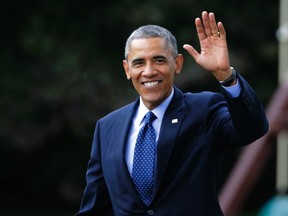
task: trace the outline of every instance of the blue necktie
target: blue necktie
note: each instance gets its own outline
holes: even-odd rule
[[[152,111],[148,111],[144,118],[144,126],[140,130],[137,138],[136,143],[133,162],[132,174],[132,178],[139,194],[141,198],[147,207],[151,204],[154,179],[155,152],[156,144],[156,135],[152,123],[156,118]]]

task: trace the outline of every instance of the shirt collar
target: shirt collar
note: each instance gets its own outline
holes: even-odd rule
[[[163,117],[167,108],[171,101],[174,94],[174,88],[172,88],[172,90],[170,94],[162,103],[152,110],[151,110],[155,115],[160,122],[162,122]],[[137,125],[140,125],[144,117],[148,111],[150,111],[144,104],[141,97],[140,96],[140,101],[138,109],[135,120]]]

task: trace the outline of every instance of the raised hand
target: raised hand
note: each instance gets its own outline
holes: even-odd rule
[[[200,18],[196,18],[195,21],[196,29],[197,31],[201,49],[200,53],[195,50],[193,46],[186,44],[182,47],[187,50],[190,55],[194,58],[196,62],[205,69],[211,72],[215,76],[217,80],[221,81],[227,79],[232,73],[230,68],[228,51],[226,37],[226,33],[223,24],[220,22],[216,23],[215,15],[211,12],[209,13],[205,11],[202,14],[202,22]]]

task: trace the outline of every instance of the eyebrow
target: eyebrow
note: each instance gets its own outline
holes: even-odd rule
[[[167,60],[167,58],[166,57],[161,55],[156,55],[158,56],[153,56],[153,58],[151,59],[156,60],[154,59],[158,60],[156,59],[162,59]],[[132,60],[132,64],[135,63],[140,62],[144,60],[144,58],[136,58]]]
[[[143,61],[143,58],[137,58],[133,59],[131,63],[133,63],[131,64],[139,62]]]
[[[156,56],[154,56],[153,59],[158,59],[159,58],[164,59],[168,59],[164,56],[160,55]]]
[[[168,59],[164,56],[160,55],[156,56],[154,56],[153,59],[162,59],[166,60]]]

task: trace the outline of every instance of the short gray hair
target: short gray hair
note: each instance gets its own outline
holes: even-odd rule
[[[146,26],[142,26],[135,30],[128,38],[126,42],[125,49],[125,57],[126,61],[129,54],[131,42],[136,39],[140,39],[157,38],[163,38],[165,39],[167,44],[170,49],[173,56],[176,57],[178,54],[177,42],[175,38],[172,34],[171,32],[164,28],[157,25],[144,25]]]

